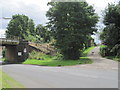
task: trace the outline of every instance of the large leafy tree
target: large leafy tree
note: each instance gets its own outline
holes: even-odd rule
[[[13,15],[12,18],[7,27],[7,32],[6,30],[7,37],[13,36],[17,36],[22,38],[23,39],[28,39],[29,34],[30,35],[33,35],[35,31],[34,30],[34,23],[32,19],[29,19],[29,17],[24,15],[18,15],[20,14],[16,15]]]
[[[80,55],[80,50],[82,50],[84,46],[86,40],[93,32],[97,31],[95,27],[96,24],[98,20],[98,16],[96,15],[94,11],[95,11],[92,6],[90,6],[85,2],[51,2],[47,4],[52,6],[51,7],[48,11],[46,15],[48,17],[49,21],[48,25],[52,32],[52,34],[54,37],[56,41],[56,46],[60,51],[60,52],[64,57],[64,59],[72,59],[74,60],[79,59]]]
[[[109,4],[107,8],[105,9],[104,22],[104,23],[106,26],[103,31],[100,37],[101,37],[102,40],[105,45],[107,45],[108,50],[107,51],[108,55],[119,56],[120,58],[120,1],[119,3],[115,5],[116,4]]]
[[[35,36],[35,25],[33,20],[31,19],[29,19],[28,22],[28,29],[31,34],[31,35]]]

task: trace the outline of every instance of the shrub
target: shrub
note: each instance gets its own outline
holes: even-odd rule
[[[101,56],[106,57],[104,56],[109,56],[120,57],[120,45],[116,45],[113,47],[104,46],[100,47],[100,52]]]
[[[100,55],[104,57],[109,55],[109,51],[107,46],[102,47],[104,46],[100,47]]]
[[[44,59],[42,58],[44,54],[40,52],[35,51],[31,51],[33,52],[29,53],[29,59]]]
[[[120,57],[120,44],[116,44],[111,50],[111,52],[115,55],[113,56]]]
[[[53,59],[56,60],[63,60],[63,55],[58,52],[57,52]]]
[[[3,49],[2,52],[2,57],[5,57],[5,49]]]

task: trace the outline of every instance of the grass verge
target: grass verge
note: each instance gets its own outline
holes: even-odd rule
[[[5,73],[0,70],[0,83],[1,85],[0,85],[0,90],[3,88],[24,88],[24,86],[17,82],[17,81],[10,77]],[[1,81],[3,81],[1,82]],[[2,83],[2,84],[1,83]]]
[[[0,58],[0,61],[5,61],[5,58]]]
[[[50,66],[68,66],[82,64],[91,64],[92,62],[93,61],[86,57],[86,56],[90,50],[94,48],[95,47],[91,47],[89,48],[85,50],[84,49],[82,56],[84,56],[79,58],[81,59],[77,60],[61,60],[63,59],[60,60],[56,59],[56,56],[51,56],[42,54],[38,52],[32,52],[29,57],[29,59],[28,59],[21,64],[31,64],[35,65]]]
[[[88,56],[87,55],[90,51],[91,50],[94,48],[95,48],[95,46],[91,46],[93,47],[90,47],[82,51],[82,53],[83,51],[82,56],[86,57],[84,56]]]
[[[0,69],[0,90],[2,90],[2,71]]]
[[[85,64],[90,64],[93,62],[91,60],[86,57],[82,57],[78,60],[55,60],[53,56],[53,58],[44,58],[44,60],[28,59],[24,62],[22,63],[25,64],[30,64],[37,65],[50,66],[68,66],[72,65]]]

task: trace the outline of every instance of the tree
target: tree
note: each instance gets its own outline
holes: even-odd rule
[[[36,27],[36,36],[38,40],[38,41],[45,42],[43,43],[48,42],[50,41],[50,32],[47,27],[44,26],[40,24],[39,23]]]
[[[18,15],[20,14],[16,15],[13,15],[12,18],[7,27],[7,32],[6,30],[7,37],[10,37],[12,35],[13,36],[17,36],[22,38],[23,39],[28,39],[28,35],[30,34],[33,35],[34,31],[34,24],[33,20],[28,18],[28,17],[24,15]]]
[[[117,5],[113,4],[108,4],[108,8],[105,9],[104,22],[104,23],[106,26],[112,24],[116,25],[115,26],[115,27],[119,27],[120,29],[120,22],[119,24],[120,20],[120,1]]]
[[[32,19],[29,19],[28,22],[28,29],[31,34],[31,35],[35,36],[35,25]]]
[[[56,47],[61,51],[59,52],[63,55],[64,59],[71,59],[75,60],[79,59],[80,55],[80,50],[82,50],[84,46],[85,41],[88,41],[85,39],[89,38],[86,36],[93,34],[93,32],[95,32],[98,30],[95,27],[96,24],[98,20],[98,16],[96,15],[94,11],[95,11],[92,6],[90,6],[85,2],[51,2],[47,4],[52,6],[47,12],[46,16],[47,16],[49,20],[48,25],[51,31],[52,31],[52,35],[53,35],[56,41]]]
[[[109,53],[106,55],[113,56],[119,56],[120,58],[120,51],[119,53],[120,49],[120,22],[119,24],[120,20],[120,1],[119,3],[115,5],[116,4],[109,4],[107,8],[105,9],[104,22],[104,23],[106,26],[103,31],[100,37],[103,42],[107,47],[106,53]]]

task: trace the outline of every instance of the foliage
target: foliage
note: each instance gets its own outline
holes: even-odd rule
[[[29,57],[25,62],[24,60],[23,64],[29,64],[38,65],[53,66],[67,66],[71,65],[84,64],[91,64],[92,62],[92,60],[91,60],[86,57],[82,57],[78,60],[64,60],[60,57],[62,57],[61,54],[58,53],[58,54],[54,56],[46,55],[42,53],[34,51],[30,53]]]
[[[107,56],[106,58],[116,61],[119,61],[120,63],[120,58],[119,57],[111,56]]]
[[[87,56],[87,55],[89,52],[90,51],[94,48],[95,48],[95,46],[91,46],[93,47],[90,47],[86,49],[85,48],[82,52],[82,56]]]
[[[31,19],[28,18],[30,17],[23,15],[18,15],[20,14],[16,15],[13,15],[12,18],[7,27],[7,32],[6,30],[7,37],[10,37],[12,35],[13,36],[17,36],[23,39],[28,39],[29,41],[28,36],[30,35],[34,36],[35,31],[34,26],[35,26],[33,20]]]
[[[80,50],[82,50],[84,46],[85,42],[87,42],[88,39],[87,39],[93,32],[97,31],[95,27],[96,24],[98,20],[98,16],[93,12],[95,11],[92,6],[90,6],[85,2],[55,2],[51,2],[47,4],[52,6],[51,7],[48,11],[46,15],[48,17],[49,21],[48,26],[52,32],[52,36],[53,35],[55,40],[56,40],[55,46],[59,49],[61,54],[63,55],[64,59],[72,59],[74,60],[79,59],[80,55]]]
[[[31,32],[28,32],[28,36],[25,36],[25,39],[31,42],[36,42],[37,40],[38,39],[34,36],[29,33]]]
[[[116,52],[115,56],[118,57],[120,57],[120,44],[116,44],[111,50],[112,53]]]
[[[45,57],[44,60],[31,59],[27,59],[24,63],[23,61],[23,64],[30,64],[37,65],[50,66],[68,66],[71,65],[69,66],[73,65],[84,64],[91,64],[92,62],[92,60],[91,60],[86,57],[82,57],[78,60],[55,60],[54,57],[52,58],[48,56],[49,57]]]
[[[89,35],[87,35],[86,39],[84,41],[84,48],[87,49],[88,48],[96,45],[93,38]]]
[[[29,59],[44,59],[42,57],[46,56],[44,54],[40,52],[32,51],[29,55]]]
[[[40,24],[39,23],[36,27],[36,36],[38,40],[38,41],[42,42],[46,43],[44,42],[49,42],[50,40],[50,32],[47,27],[43,26]]]
[[[100,55],[104,57],[110,54],[109,53],[108,47],[101,47],[100,50]]]
[[[4,59],[5,55],[5,49],[2,49],[2,56]]]
[[[106,47],[106,45],[100,45],[100,48],[102,48]]]
[[[63,60],[63,55],[58,52],[57,52],[53,59],[56,60]]]
[[[110,48],[115,46],[115,45],[119,43],[120,31],[120,29],[116,28],[115,25],[111,24],[110,25],[104,28],[103,33],[102,35],[101,33],[101,38],[105,46],[106,45],[110,47]]]
[[[106,25],[115,24],[116,27],[120,27],[120,22],[119,24],[120,20],[120,2],[117,4],[108,4],[108,6],[105,10],[104,23]]]
[[[21,38],[22,39],[23,39],[33,42],[43,42],[43,43],[51,41],[50,40],[50,32],[47,27],[43,26],[40,24],[36,26],[36,29],[35,26],[34,21],[27,16],[23,15],[19,15],[20,14],[16,15],[13,15],[11,20],[8,25],[6,33],[8,38],[10,38],[12,36],[17,36]]]
[[[103,44],[107,46],[105,51],[105,47],[103,50],[100,51],[107,53],[105,56],[113,56],[120,57],[120,22],[119,24],[120,20],[120,2],[117,4],[109,4],[107,8],[105,9],[104,22],[104,23],[106,26],[103,31],[100,37],[103,43]]]

